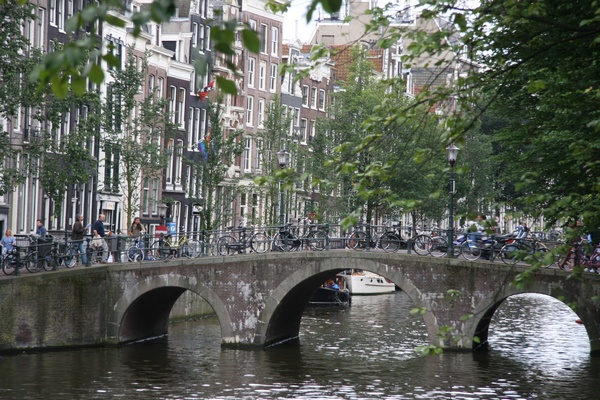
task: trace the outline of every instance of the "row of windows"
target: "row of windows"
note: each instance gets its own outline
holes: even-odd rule
[[[192,25],[192,44],[193,48],[202,53],[210,50],[210,31],[211,27],[207,25],[199,24],[194,22]]]
[[[257,22],[253,19],[249,20],[249,25],[251,29],[259,33],[261,41],[260,46],[260,53],[265,54],[269,54],[269,49],[271,56],[278,57],[279,41],[279,31],[278,27],[271,26],[269,39],[269,30],[267,24],[261,23],[260,26],[260,30],[257,29]]]
[[[247,76],[249,88],[256,88],[256,80],[258,76],[258,89],[261,90],[266,90],[267,78],[267,63],[262,60],[259,64],[259,68],[258,75],[256,73],[256,59],[251,57],[248,60]],[[276,90],[278,71],[278,64],[270,64],[269,85],[269,91],[275,94]]]
[[[313,109],[325,110],[325,89],[319,89],[316,87],[310,87],[310,89],[308,85],[303,85],[302,90],[302,105],[305,107],[309,107]]]

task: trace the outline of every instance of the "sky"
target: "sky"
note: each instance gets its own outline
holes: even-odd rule
[[[283,40],[293,41],[298,38],[303,42],[308,41],[314,29],[314,23],[308,24],[306,22],[306,10],[311,0],[292,0],[292,5],[288,11],[284,16],[283,31]],[[315,11],[314,16],[319,15]]]

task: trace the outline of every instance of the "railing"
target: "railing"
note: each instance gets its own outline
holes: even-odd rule
[[[143,235],[136,239],[126,235],[114,235],[104,237],[110,262],[149,262],[184,257],[188,258],[224,256],[238,254],[308,250],[325,251],[345,249],[388,252],[399,251],[421,255],[446,256],[447,246],[447,231],[434,228],[393,225],[377,225],[361,224],[346,230],[336,224],[312,224],[305,220],[298,223],[291,223],[284,226],[236,227],[210,231],[182,232],[171,235]],[[2,255],[2,269],[6,275],[18,275],[24,266],[29,272],[54,271],[62,267],[70,268],[77,265],[87,266],[101,262],[103,249],[96,247],[92,236],[87,236],[80,242],[71,241],[69,231],[62,231],[46,237],[16,235],[17,242],[14,251]],[[454,240],[455,249],[454,256],[460,256],[461,242],[465,237],[464,232],[456,232]],[[488,259],[493,260],[500,250],[492,244],[489,248],[492,253]],[[557,247],[557,241],[548,241],[548,248]],[[470,260],[474,254],[472,245],[470,253],[463,258]],[[485,247],[477,245],[477,251],[489,251]]]

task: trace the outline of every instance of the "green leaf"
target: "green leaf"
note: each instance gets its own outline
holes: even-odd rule
[[[234,82],[221,76],[217,76],[217,80],[216,84],[219,89],[223,92],[229,94],[236,95],[237,93],[237,88]]]
[[[90,71],[88,75],[88,76],[90,80],[91,81],[96,84],[100,84],[103,82],[104,78],[104,72],[101,66],[97,64],[92,64]]]
[[[71,86],[73,93],[78,96],[85,94],[87,87],[85,78],[79,75],[77,76],[72,77]]]
[[[260,47],[260,39],[257,33],[250,29],[245,29],[241,31],[242,41],[249,51],[255,53],[259,53]]]

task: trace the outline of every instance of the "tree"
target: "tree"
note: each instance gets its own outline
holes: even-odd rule
[[[138,70],[132,47],[128,49],[125,68],[109,70],[112,78],[108,85],[108,94],[103,108],[102,117],[103,134],[101,138],[101,144],[105,153],[105,163],[117,163],[113,174],[105,176],[104,191],[124,193],[123,209],[126,215],[126,223],[128,228],[141,207],[141,187],[143,179],[159,177],[167,166],[169,156],[163,147],[167,139],[173,136],[176,129],[165,110],[167,109],[165,99],[157,98],[155,93],[149,93],[147,98],[140,94],[140,88],[144,87],[147,68],[147,56],[142,63],[142,68]],[[139,108],[138,116],[134,111]]]
[[[186,162],[190,166],[194,188],[189,193],[192,203],[201,206],[200,219],[200,230],[210,231],[221,226],[224,218],[223,211],[226,200],[218,195],[218,189],[226,189],[226,185],[235,188],[234,182],[227,178],[226,173],[235,158],[242,154],[245,144],[240,140],[242,136],[242,131],[236,130],[229,131],[227,135],[223,130],[221,97],[216,102],[208,101],[208,116],[210,123],[210,129],[208,134],[200,143],[201,150],[199,159],[188,158]]]
[[[264,129],[257,132],[255,140],[258,144],[258,156],[261,161],[261,176],[255,178],[255,182],[262,188],[262,195],[265,201],[265,208],[264,223],[268,225],[274,225],[279,224],[279,216],[278,211],[280,199],[279,200],[280,189],[279,184],[284,179],[285,171],[281,171],[278,163],[277,152],[284,149],[291,153],[293,159],[298,160],[298,145],[294,143],[293,138],[289,135],[292,117],[287,110],[282,104],[279,95],[276,95],[268,105],[265,114]],[[288,183],[286,187],[290,189],[294,186]],[[295,175],[288,175],[295,179]]]
[[[41,104],[38,96],[33,96],[26,78],[32,69],[35,60],[39,60],[40,53],[31,48],[28,40],[22,33],[22,26],[33,20],[32,13],[32,6],[28,3],[20,5],[17,1],[7,0],[0,3],[0,17],[3,22],[0,27],[0,87],[0,118],[12,119],[16,117],[21,104],[30,103],[35,99]],[[38,158],[39,148],[32,146],[15,146],[11,134],[6,126],[0,123],[0,196],[12,191],[16,185],[23,182],[28,175],[32,173]],[[28,155],[23,157],[23,153]]]

